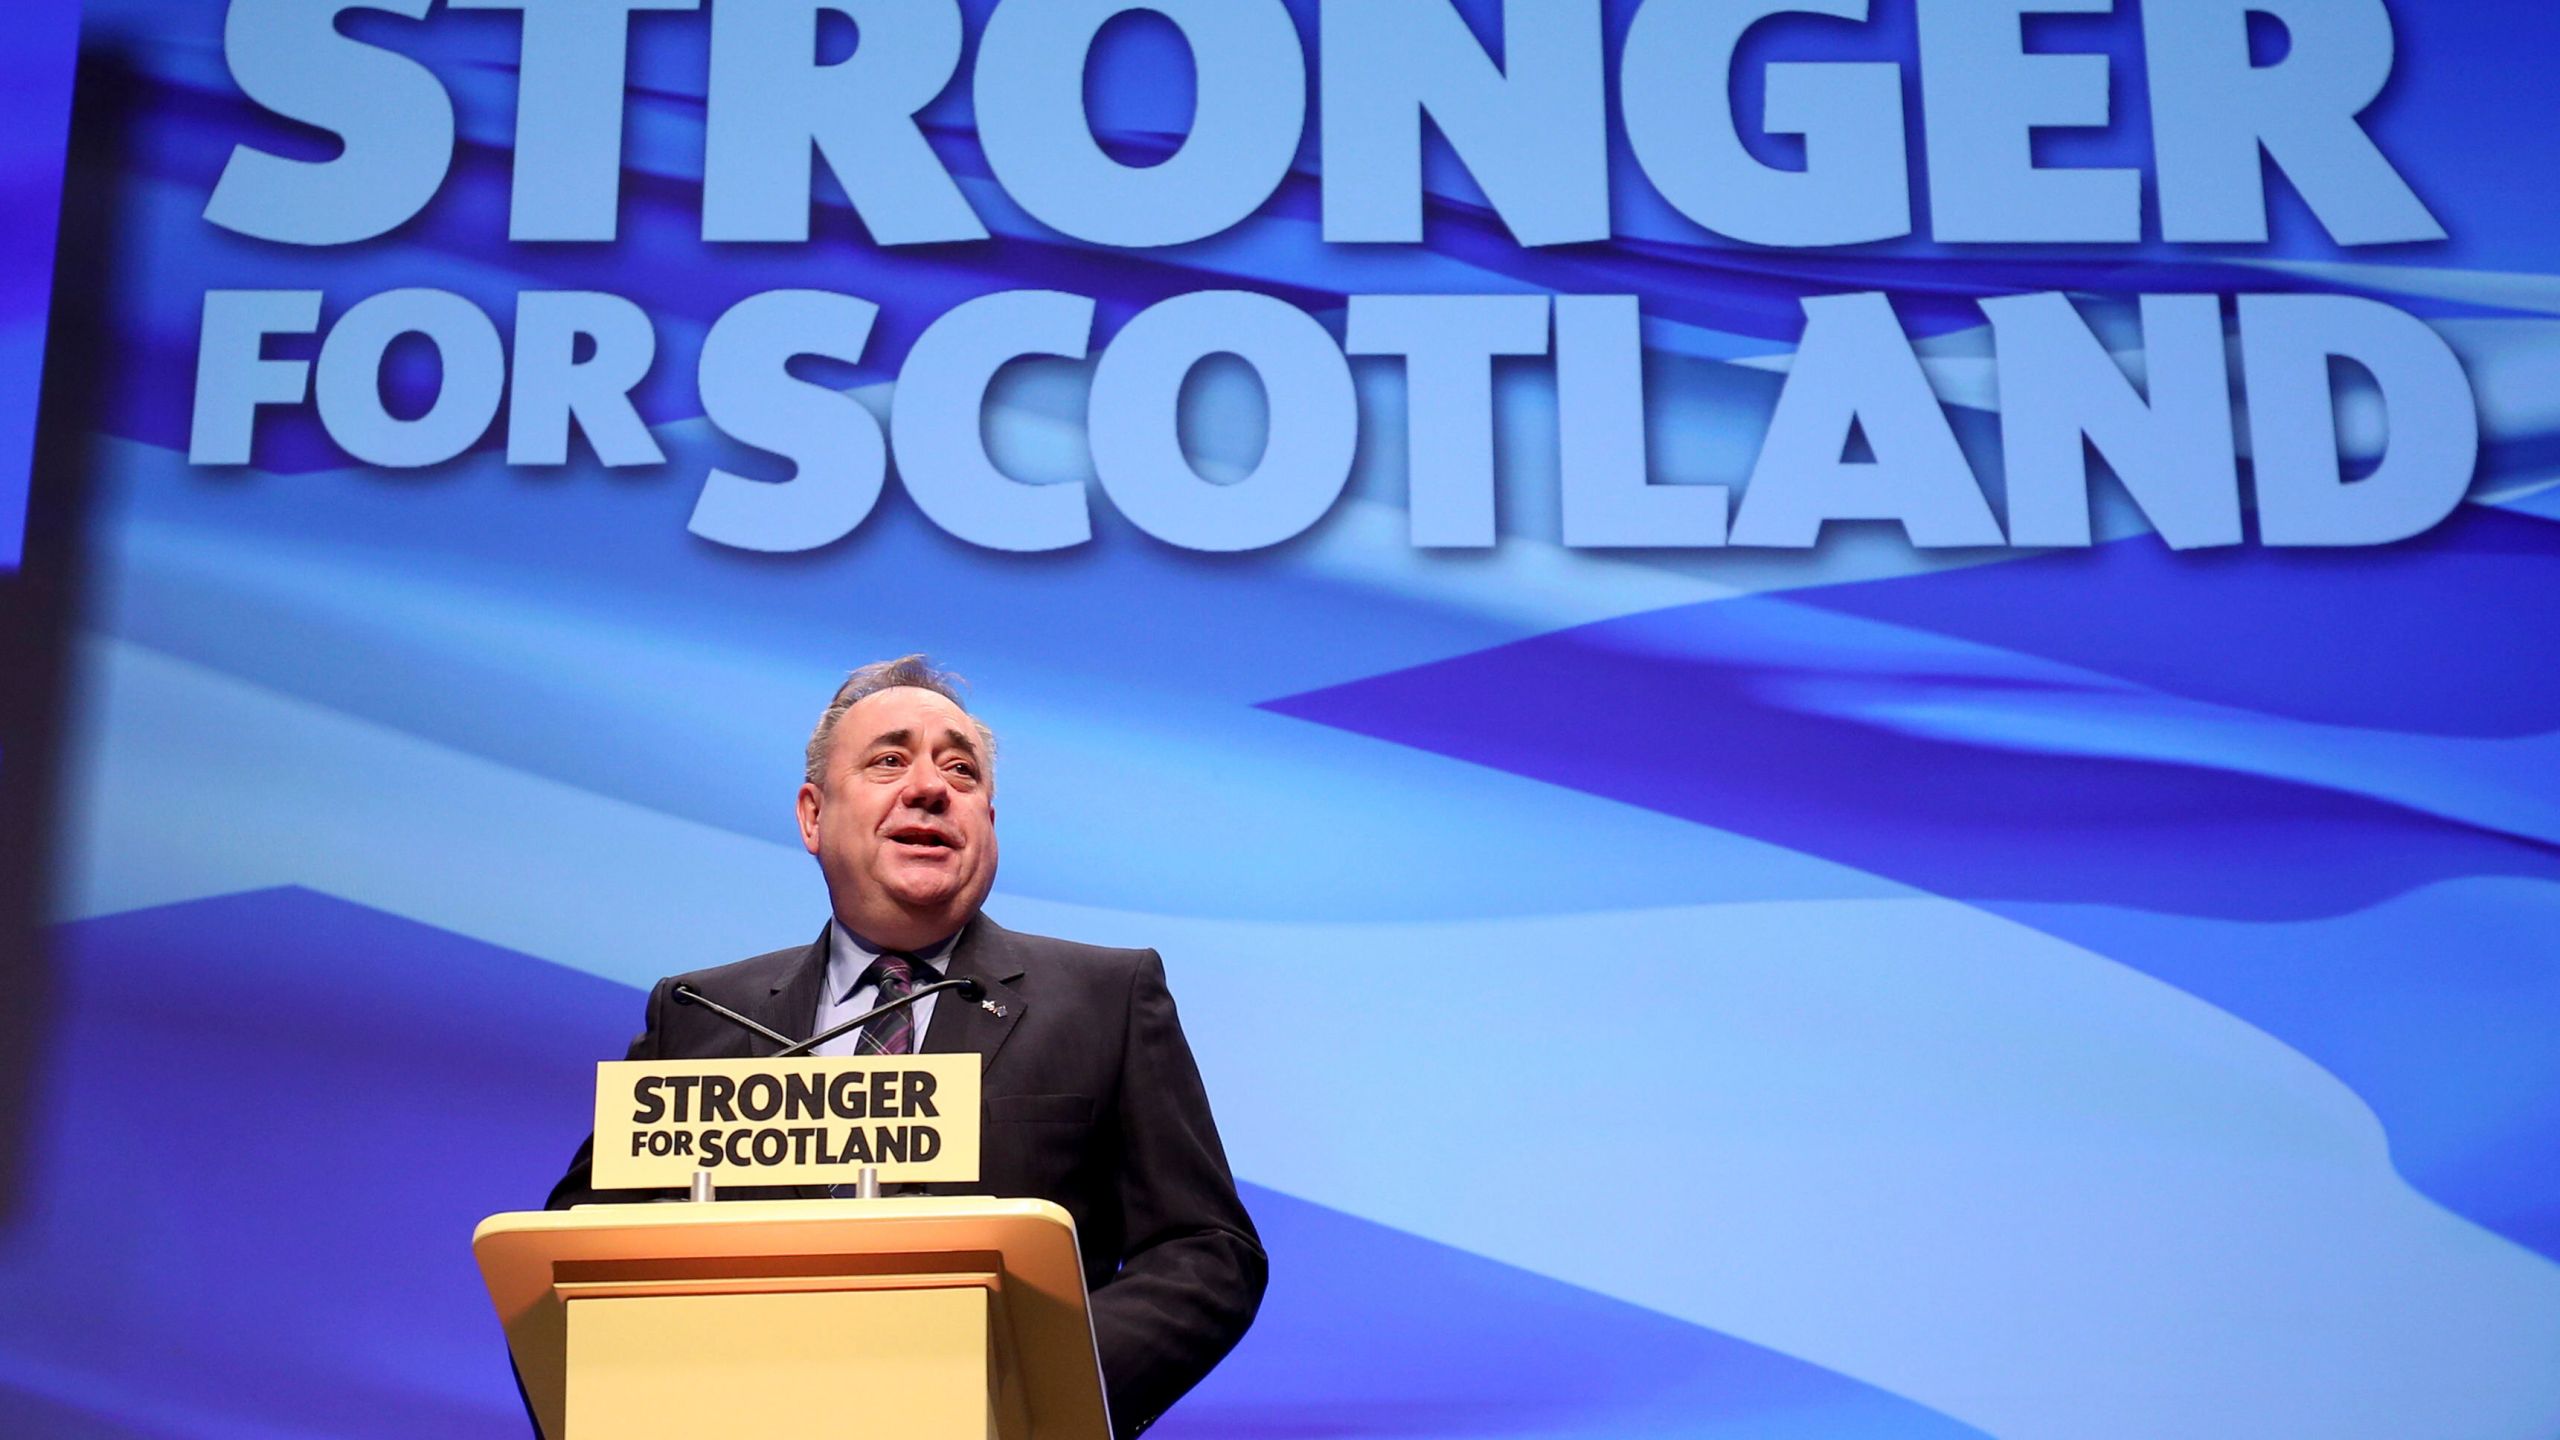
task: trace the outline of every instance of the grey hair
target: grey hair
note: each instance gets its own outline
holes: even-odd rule
[[[849,673],[816,724],[806,747],[804,777],[811,784],[821,783],[835,728],[842,716],[856,704],[874,694],[894,688],[918,688],[941,696],[968,715],[963,677],[936,667],[925,654],[916,653],[859,667]],[[969,716],[978,733],[991,794],[993,786],[996,744],[994,735],[983,721]]]

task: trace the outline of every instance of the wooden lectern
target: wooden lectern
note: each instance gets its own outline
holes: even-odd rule
[[[923,1440],[1109,1440],[1110,1429],[1071,1218],[1048,1201],[955,1197],[608,1205],[492,1216],[477,1228],[473,1246],[538,1423],[549,1440],[788,1440],[820,1436]]]

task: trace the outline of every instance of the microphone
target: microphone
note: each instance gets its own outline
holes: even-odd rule
[[[672,998],[680,1005],[697,1005],[714,1013],[779,1045],[788,1046],[794,1043],[786,1036],[746,1016],[713,1001],[688,985],[679,984],[672,990]]]
[[[918,987],[904,996],[875,1007],[807,1039],[795,1042],[769,1027],[712,1000],[689,985],[678,984],[671,993],[678,1004],[699,1006],[782,1047],[771,1058],[792,1058],[801,1056],[894,1010],[945,991],[957,991],[962,999],[975,1002],[983,998],[986,990],[976,978],[963,976]]]
[[[973,977],[962,976],[915,988],[904,996],[877,1006],[796,1044],[788,1045],[771,1058],[789,1058],[810,1053],[820,1046],[847,1033],[855,1031],[878,1017],[944,991],[956,991],[964,1001],[977,1001],[985,996],[984,986]]]

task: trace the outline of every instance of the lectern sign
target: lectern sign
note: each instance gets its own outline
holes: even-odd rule
[[[969,1181],[979,1177],[981,1057],[956,1054],[879,1057],[604,1062],[598,1066],[593,1175],[601,1188],[682,1188],[698,1169],[709,1170],[721,1185],[852,1183],[863,1167],[875,1167],[882,1182]]]

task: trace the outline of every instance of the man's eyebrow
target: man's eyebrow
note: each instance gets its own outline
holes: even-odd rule
[[[913,731],[906,729],[899,729],[880,734],[874,737],[865,748],[877,748],[885,745],[904,749],[911,746],[914,738]]]
[[[978,747],[973,737],[955,728],[946,729],[943,739],[946,745],[952,746],[964,751],[974,758],[978,755]]]

